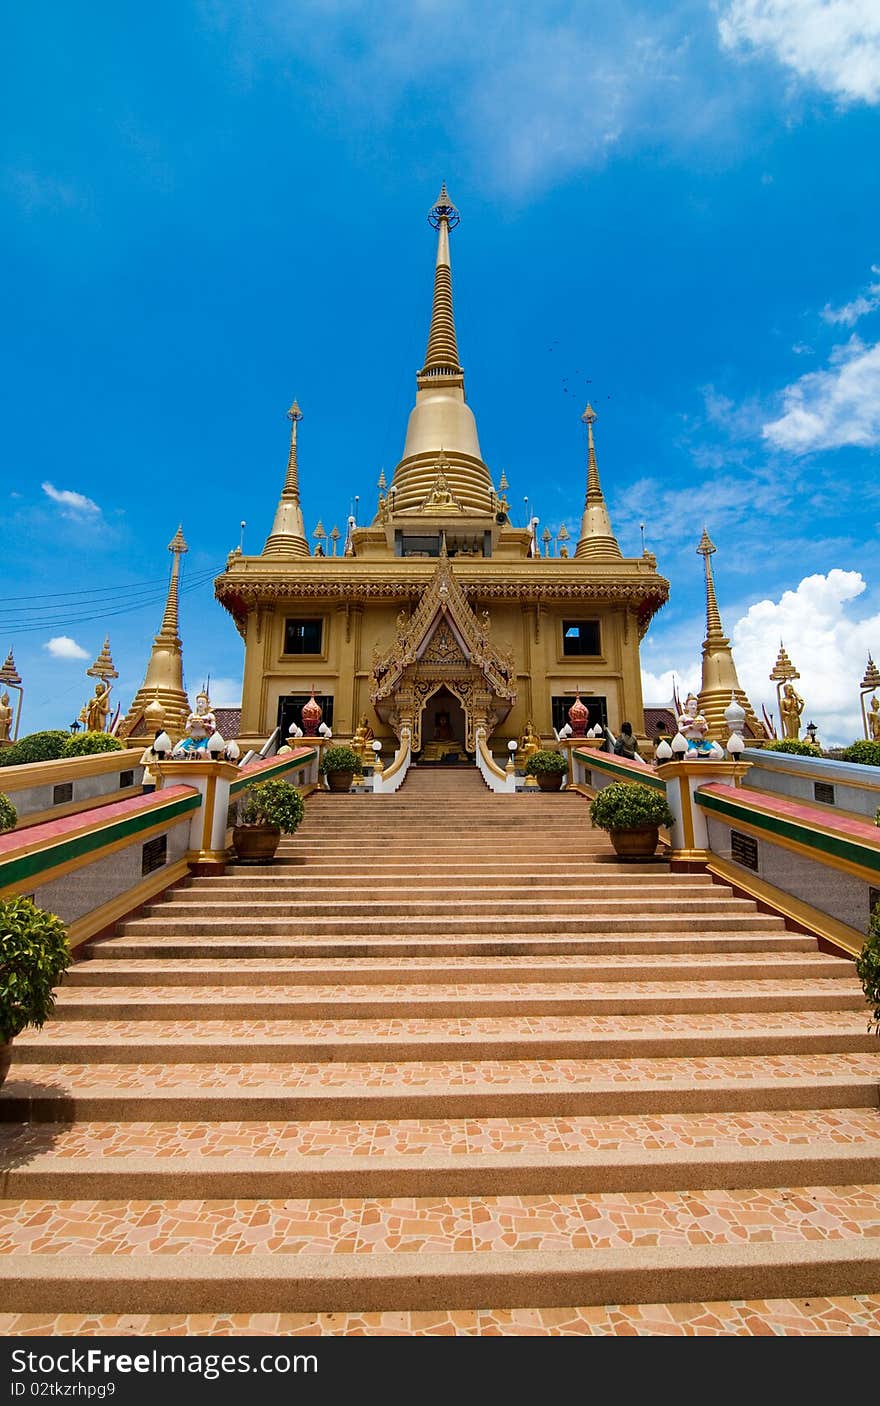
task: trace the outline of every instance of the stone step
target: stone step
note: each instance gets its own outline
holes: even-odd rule
[[[163,1198],[490,1195],[658,1190],[673,1185],[680,1191],[712,1186],[745,1188],[777,1183],[839,1185],[870,1181],[880,1164],[880,1109],[840,1109],[824,1111],[616,1118],[478,1119],[281,1123],[264,1122],[107,1124],[44,1124],[0,1129],[0,1149],[8,1170],[1,1181],[3,1198]]]
[[[412,1016],[307,1019],[89,1020],[54,1021],[41,1030],[22,1033],[12,1047],[13,1063],[112,1063],[134,1061],[214,1063],[234,1050],[238,1062],[373,1060],[442,1060],[449,1057],[478,1060],[625,1058],[637,1054],[643,1057],[836,1052],[874,1052],[877,1038],[867,1033],[863,1011],[837,1010],[818,1012],[802,1009],[782,1012],[716,1012],[693,1014],[431,1018]]]
[[[501,895],[560,894],[560,881],[551,879],[543,872],[533,880],[519,873],[499,872],[471,877],[460,873],[456,866],[437,874],[426,873],[420,863],[417,872],[390,874],[369,869],[357,870],[341,866],[334,872],[333,880],[353,886],[369,885],[371,894],[395,894],[402,891],[430,894],[456,892],[481,896],[498,891]],[[282,898],[288,895],[327,895],[329,874],[313,875],[310,865],[308,872],[298,876],[285,872],[275,876],[239,874],[233,877],[196,877],[167,891],[173,901],[200,902],[209,897],[218,903],[223,897],[236,895],[247,899]],[[582,893],[608,896],[626,895],[631,903],[652,896],[668,896],[670,901],[716,895],[729,898],[731,892],[699,875],[670,876],[657,874],[639,876],[637,890],[633,893],[633,882],[623,875],[597,877],[568,872],[565,887],[572,897]]]
[[[96,1311],[210,1310],[259,1311],[267,1308],[347,1310],[505,1305],[582,1303],[855,1293],[880,1291],[880,1187],[860,1185],[832,1188],[811,1186],[726,1192],[418,1198],[164,1201],[136,1201],[130,1206],[84,1201],[25,1201],[0,1218],[0,1252],[5,1253],[4,1306],[13,1310],[61,1310],[87,1302]]]
[[[278,981],[261,986],[205,985],[197,989],[164,985],[60,990],[54,1016],[59,1021],[104,1020],[246,1020],[325,1019],[331,1011],[335,1019],[392,1018],[405,1014],[422,1017],[486,1016],[631,1015],[669,1013],[864,1010],[864,996],[856,978],[843,985],[839,979],[777,980],[767,978],[756,981],[713,980],[664,983],[653,979],[639,983],[512,982],[488,985],[473,982],[446,985],[392,984],[386,986],[343,984],[283,987]]]
[[[17,1060],[0,1092],[0,1124],[100,1120],[121,1124],[176,1120],[205,1124],[211,1120],[343,1121],[351,1125],[364,1119],[420,1119],[670,1115],[766,1110],[878,1109],[880,1054],[875,1045],[870,1052],[749,1055],[548,1059],[538,1058],[423,1061],[412,1058],[395,1062],[357,1060],[246,1063],[238,1046],[220,1063],[169,1062],[157,1069],[155,1062],[140,1062],[140,1050],[123,1063],[38,1064]]]
[[[562,898],[558,893],[542,897],[460,895],[439,887],[428,897],[421,891],[400,891],[384,900],[374,892],[341,891],[330,895],[265,898],[240,894],[192,901],[174,897],[142,907],[143,918],[161,918],[163,925],[174,926],[179,919],[188,922],[196,915],[201,920],[223,922],[282,919],[307,920],[310,927],[326,919],[361,920],[368,910],[371,922],[383,918],[436,921],[439,902],[448,925],[466,918],[470,921],[491,917],[496,924],[522,917],[550,916],[566,926],[571,919],[625,916],[632,923],[632,900],[624,896],[612,897],[590,893]],[[639,897],[639,918],[649,915],[681,924],[681,920],[698,916],[760,918],[750,900],[714,896],[710,893],[705,896],[672,897],[668,895]]]
[[[301,956],[344,958],[350,956],[373,957],[530,956],[640,954],[651,956],[728,953],[816,952],[815,938],[787,932],[757,933],[698,932],[687,937],[655,936],[582,936],[559,933],[549,938],[503,937],[377,938],[373,937],[326,939],[305,936],[291,937],[235,939],[204,935],[183,938],[159,934],[149,927],[140,939],[133,936],[114,937],[91,944],[89,950],[106,959],[150,958],[180,959],[214,957],[228,960]]]
[[[177,916],[129,919],[119,925],[119,933],[126,936],[155,935],[157,931],[178,939],[202,935],[266,937],[321,936],[398,936],[405,938],[443,936],[451,926],[447,916],[405,915],[373,916],[369,904],[359,914],[346,917],[314,916],[263,918],[259,912],[243,917]],[[621,913],[599,914],[563,914],[557,923],[552,914],[487,915],[464,914],[460,926],[470,936],[514,937],[523,938],[557,935],[610,935],[615,933],[662,935],[682,931],[682,919],[672,912],[645,915]],[[709,911],[695,916],[693,937],[705,931],[772,934],[785,932],[782,919],[753,912],[734,913]]]
[[[532,957],[402,957],[395,959],[317,958],[301,956],[264,961],[258,958],[123,959],[90,958],[73,964],[65,977],[63,991],[72,988],[121,987],[142,981],[152,986],[203,986],[208,976],[213,986],[262,985],[278,980],[287,985],[309,985],[315,982],[372,985],[407,979],[433,985],[456,981],[509,982],[587,981],[614,984],[641,979],[647,974],[641,956],[591,957],[556,956]],[[790,953],[784,951],[752,954],[716,953],[711,958],[673,955],[652,962],[649,973],[652,980],[683,983],[727,978],[737,981],[830,979],[850,983],[854,974],[851,962],[816,952]]]

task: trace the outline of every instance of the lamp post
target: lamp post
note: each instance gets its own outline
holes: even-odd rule
[[[377,738],[372,744],[372,750],[374,754],[374,762],[373,766],[374,774],[380,774],[385,770],[381,758],[381,750],[382,744]]]
[[[814,722],[810,721],[805,729],[810,743],[811,745],[816,746],[817,744],[817,727]]]
[[[505,769],[506,773],[510,774],[514,773],[516,768],[515,759],[518,748],[518,744],[516,740],[510,740],[508,743],[508,760]]]

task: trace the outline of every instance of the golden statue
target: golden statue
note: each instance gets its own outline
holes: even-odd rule
[[[543,747],[540,738],[534,731],[532,721],[528,720],[519,745],[519,755],[517,759],[520,764],[527,760]]]
[[[10,741],[13,715],[13,710],[10,705],[8,692],[4,691],[0,700],[0,743],[5,743]]]
[[[805,705],[804,701],[796,691],[792,683],[788,681],[783,688],[780,700],[780,713],[784,739],[798,740],[800,729],[800,721]]]
[[[880,742],[880,701],[875,694],[871,699],[870,709],[868,713],[868,725],[871,741]]]
[[[109,698],[112,686],[107,680],[99,679],[96,684],[93,696],[84,706],[79,715],[80,720],[88,731],[101,732],[105,731],[108,716],[110,711]]]
[[[399,612],[396,619],[396,629],[399,636],[404,634],[408,627],[410,622],[410,613],[408,609],[404,607]]]
[[[371,744],[374,738],[374,732],[365,713],[354,733],[351,746],[363,764],[373,759]]]

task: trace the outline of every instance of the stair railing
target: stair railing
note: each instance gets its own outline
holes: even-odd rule
[[[400,745],[395,754],[394,759],[384,771],[373,771],[373,792],[389,794],[396,792],[403,783],[411,762],[411,730],[407,727],[401,728]]]
[[[497,765],[487,745],[485,727],[478,727],[475,736],[476,745],[475,752],[475,762],[487,786],[495,793],[516,793],[516,776],[514,771],[506,772]]]

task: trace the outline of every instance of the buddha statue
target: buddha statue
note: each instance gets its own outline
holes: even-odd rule
[[[352,748],[359,757],[363,764],[372,759],[372,751],[371,744],[374,738],[374,733],[366,715],[364,715],[354,733],[352,740]]]
[[[93,696],[84,706],[80,714],[80,720],[88,731],[101,732],[106,731],[106,725],[110,710],[109,697],[112,686],[108,680],[98,679]]]
[[[535,733],[531,719],[527,721],[525,730],[520,739],[518,761],[521,764],[526,761],[542,748],[540,737]]]
[[[787,682],[784,686],[780,700],[780,715],[785,739],[797,740],[799,736],[801,716],[805,708],[804,700],[798,695],[791,682]]]
[[[0,743],[10,742],[13,714],[13,710],[10,704],[8,691],[4,691],[0,699]]]
[[[870,709],[867,715],[870,740],[880,743],[880,701],[875,694],[871,699]]]

